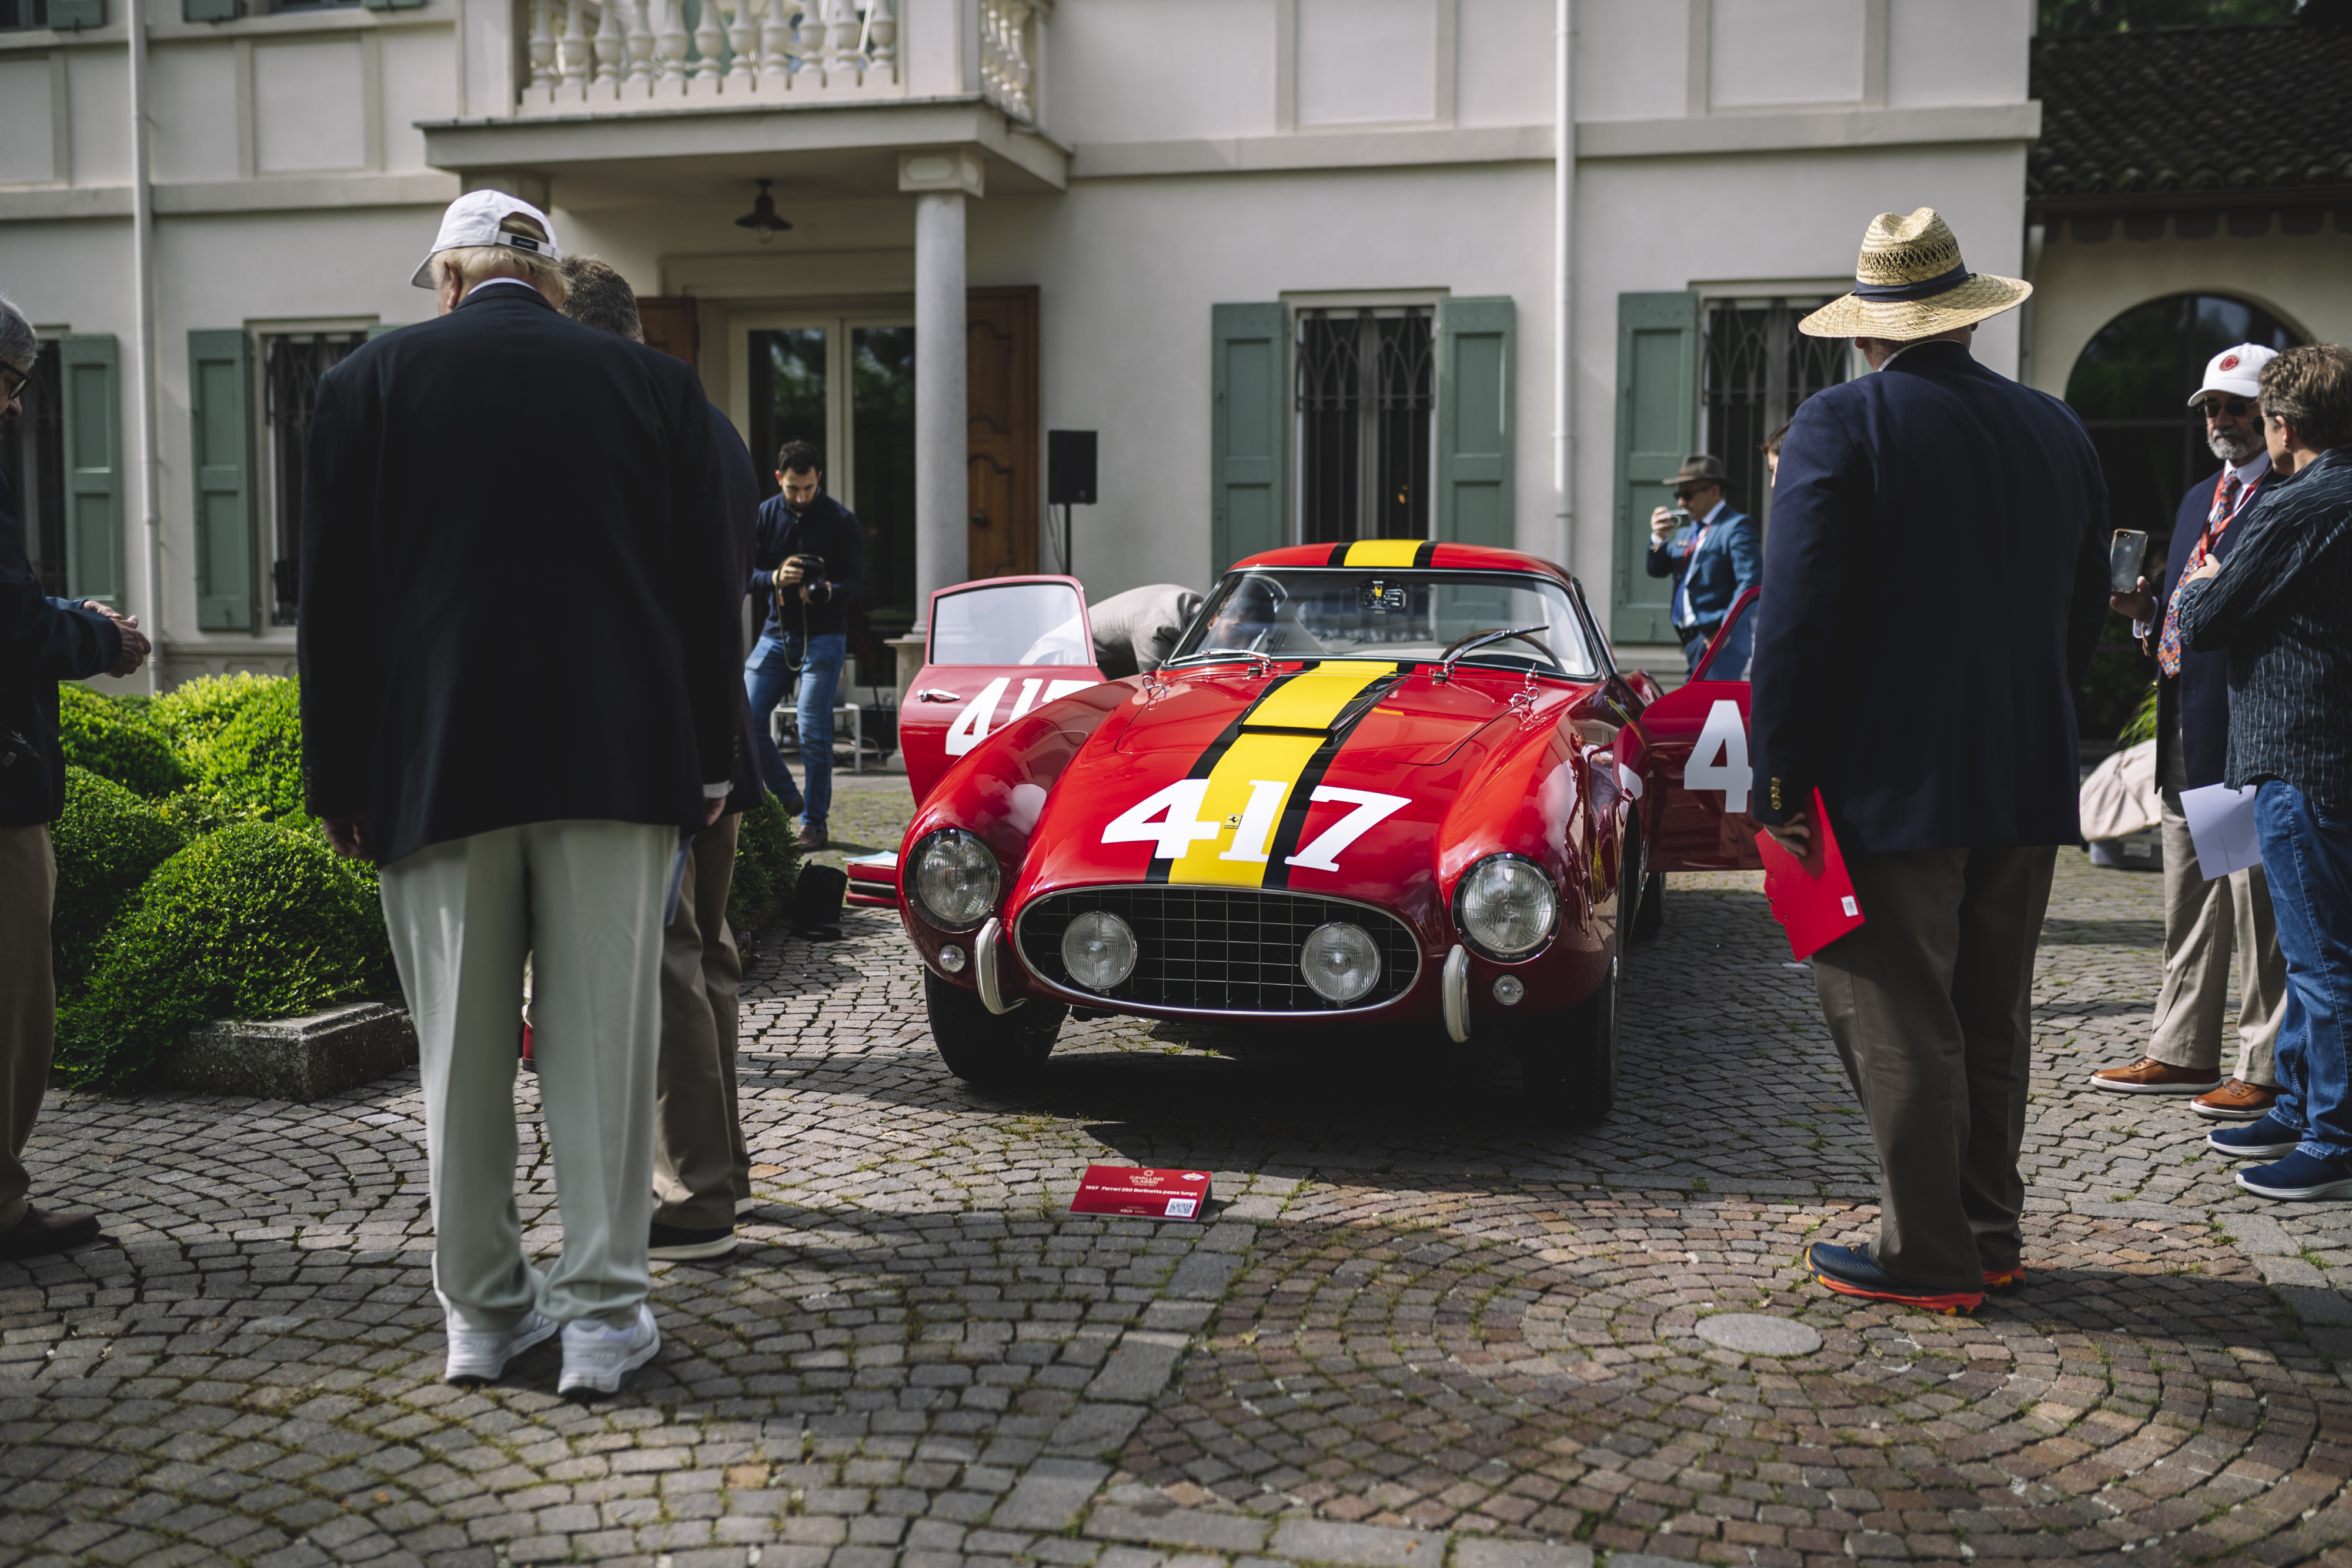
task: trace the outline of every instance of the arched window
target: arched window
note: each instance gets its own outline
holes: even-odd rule
[[[2206,445],[2202,418],[2186,405],[2211,357],[2235,343],[2251,342],[2284,350],[2303,340],[2294,329],[2257,305],[2218,294],[2183,293],[2147,301],[2116,317],[2087,343],[2070,373],[2064,399],[2084,421],[2097,451],[2109,491],[2111,527],[2144,530],[2151,536],[2147,558],[2151,582],[2160,583],[2178,508],[2188,487],[2221,466]],[[2157,671],[2121,616],[2110,616],[2077,706],[2082,738],[2095,744],[2116,736],[2147,692]]]
[[[2168,296],[2137,306],[2116,317],[2085,345],[2070,375],[2064,398],[2088,426],[2106,476],[2114,527],[2147,530],[2158,546],[2169,533],[2179,501],[2190,484],[2220,467],[2205,444],[2202,422],[2186,404],[2210,358],[2233,344],[2251,342],[2283,350],[2303,340],[2295,329],[2256,305],[2225,296],[2201,293]]]

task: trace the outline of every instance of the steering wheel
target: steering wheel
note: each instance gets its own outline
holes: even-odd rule
[[[1548,623],[1515,629],[1490,629],[1471,632],[1451,643],[1441,653],[1440,664],[1449,670],[1454,663],[1480,647],[1506,640],[1518,640],[1532,645],[1557,667],[1560,662],[1545,643],[1532,633],[1549,629]]]

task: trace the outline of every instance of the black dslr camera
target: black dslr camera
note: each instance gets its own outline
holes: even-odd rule
[[[803,581],[813,586],[823,584],[825,580],[825,564],[823,557],[811,554],[796,554],[786,558],[783,565],[799,567],[803,574]]]

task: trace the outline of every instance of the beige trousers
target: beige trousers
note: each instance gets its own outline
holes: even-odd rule
[[[608,821],[556,821],[506,829],[431,846],[382,868],[383,902],[395,961],[417,1034],[425,1104],[430,1193],[436,1235],[436,1281],[446,1307],[468,1329],[503,1331],[535,1308],[562,1322],[593,1317],[627,1327],[647,1292],[653,1121],[659,1030],[663,904],[678,841],[677,829]],[[544,1277],[524,1258],[516,1199],[518,1031],[526,952],[535,954],[534,1055],[564,1241],[562,1257]]]
[[[51,1061],[55,1028],[55,996],[50,926],[55,888],[55,867],[50,838],[46,825],[0,826],[0,1231],[11,1229],[24,1218],[30,1180],[21,1158],[42,1104]]]
[[[2033,962],[2054,871],[2054,847],[1940,850],[1847,857],[1865,925],[1815,954],[1812,967],[1826,1019],[1867,1118],[1881,1168],[1881,1230],[1873,1257],[1897,1280],[1930,1291],[1978,1291],[1985,1270],[2009,1270],[2021,1260],[2023,1185],[2018,1163],[2030,1086],[2030,1003]]]
[[[740,956],[725,916],[737,849],[740,815],[730,814],[698,835],[685,870],[677,915],[664,934],[661,972],[661,1020],[653,1186],[655,1222],[687,1229],[731,1229],[737,1199],[751,1197],[749,1157],[738,1114],[736,1059]]]
[[[2275,1087],[2274,1044],[2284,1009],[2285,964],[2279,947],[2264,873],[2259,864],[2209,882],[2202,875],[2179,798],[2186,779],[2177,739],[2160,793],[2165,915],[2164,968],[2147,1055],[2170,1065],[2206,1070],[2218,1069],[2233,948],[2240,971],[2239,1048],[2235,1077],[2251,1084]]]

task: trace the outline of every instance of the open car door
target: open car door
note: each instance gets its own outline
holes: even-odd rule
[[[1754,840],[1760,828],[1749,814],[1753,778],[1748,747],[1749,674],[1759,589],[1748,589],[1735,602],[1690,681],[1652,704],[1641,715],[1649,749],[1667,789],[1651,869],[1664,872],[1759,868],[1761,862]]]
[[[1096,663],[1083,587],[1066,575],[986,579],[934,591],[929,619],[925,664],[901,705],[898,734],[912,791],[919,805],[950,765],[997,729],[1042,705],[1104,680]]]

